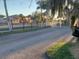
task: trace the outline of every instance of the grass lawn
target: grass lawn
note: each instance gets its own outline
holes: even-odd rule
[[[20,28],[22,29],[17,29],[10,32],[2,32],[1,31],[0,36],[5,35],[11,34],[20,33],[27,32],[34,31],[42,29],[48,28],[50,27],[35,27],[33,28],[24,29]]]
[[[65,44],[65,42],[64,41],[60,41],[58,42],[49,48],[48,47],[47,54],[48,58],[51,59],[74,59],[74,56],[70,53],[69,48],[71,45],[69,44]]]
[[[22,29],[24,29],[22,28],[24,27],[13,27],[13,30]],[[8,28],[0,28],[0,31],[10,30]],[[31,29],[31,28],[31,26],[29,26],[23,28],[25,29]],[[38,27],[34,26],[32,28],[36,28]]]

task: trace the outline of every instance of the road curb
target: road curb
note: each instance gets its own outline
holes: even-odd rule
[[[55,41],[46,48],[48,48],[53,45],[62,40],[65,40],[67,42],[65,44],[71,41],[72,39],[72,35],[70,34],[65,34],[65,35],[61,37]]]
[[[60,39],[51,44],[50,45],[48,48],[60,41],[63,40],[67,41],[64,43],[66,44],[72,40],[72,35],[70,34],[68,35],[63,36],[65,37],[59,38]],[[46,50],[45,55],[47,58],[47,59],[51,59],[50,58],[47,53],[47,52]]]

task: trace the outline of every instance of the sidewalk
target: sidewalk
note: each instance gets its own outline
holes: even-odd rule
[[[71,44],[73,45],[70,47],[70,50],[75,59],[79,59],[79,41],[76,42]]]

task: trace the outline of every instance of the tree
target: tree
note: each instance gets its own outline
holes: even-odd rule
[[[42,19],[40,17],[41,13],[35,12],[33,14],[33,18],[37,25],[40,25],[38,24],[42,22]]]
[[[78,0],[76,0],[73,4],[73,14],[74,14],[79,17],[79,4]]]
[[[60,17],[65,7],[64,7],[67,1],[67,7],[71,2],[73,0],[41,0],[43,1],[39,0],[37,2],[38,6],[39,4],[38,8],[42,7],[40,8],[44,9],[48,10],[46,11],[51,10],[51,12],[54,16],[58,10],[59,13],[59,17]]]
[[[0,15],[0,18],[4,18],[5,16],[4,15]]]
[[[47,9],[48,4],[48,0],[37,0],[38,7],[37,8],[37,9],[42,8],[43,9]]]
[[[48,16],[50,16],[52,18],[60,18],[65,16],[64,13],[66,11],[64,11],[66,7],[68,8],[69,6],[70,5],[74,4],[72,2],[74,1],[70,0],[41,0],[43,1],[38,0],[39,3],[38,4],[39,6],[42,6],[42,9],[46,9],[48,14]],[[70,9],[68,9],[67,10],[66,15],[67,13],[68,17],[67,15],[68,23],[70,23],[69,19],[70,20],[69,18],[71,17],[69,17],[70,13]],[[39,1],[40,1],[41,2],[39,2]],[[40,5],[40,4],[41,4],[42,5]]]
[[[3,0],[4,4],[5,11],[7,19],[9,30],[10,31],[12,31],[12,25],[8,15],[7,4],[6,5],[6,0]]]
[[[48,16],[52,16],[53,19],[55,16],[56,15],[58,15],[57,18],[64,17],[65,16],[67,20],[66,19],[67,24],[71,25],[70,24],[71,20],[70,21],[71,16],[72,16],[76,15],[74,16],[79,17],[79,13],[78,15],[79,11],[79,0],[44,0],[40,1],[42,0],[37,0],[38,8],[42,7],[40,8],[45,9],[46,9],[48,14]],[[66,14],[65,15],[65,13],[66,13]]]
[[[20,19],[20,23],[22,23],[23,27],[23,31],[25,29],[25,25],[26,21],[25,16],[22,14],[19,15]]]

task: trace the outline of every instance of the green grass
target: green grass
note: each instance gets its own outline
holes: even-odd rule
[[[0,36],[5,35],[11,34],[22,33],[27,32],[34,31],[42,29],[48,28],[50,27],[36,27],[34,28],[23,29],[21,28],[22,29],[17,29],[10,32],[2,32],[1,31]]]
[[[47,50],[47,55],[49,58],[50,59],[74,59],[74,56],[70,53],[69,48],[71,45],[69,44],[65,44],[65,42],[63,41],[59,41],[61,42],[58,42],[51,47]]]
[[[23,29],[24,28],[23,27],[13,27],[13,30],[22,29]],[[8,28],[0,28],[0,31],[10,30]],[[26,29],[32,28],[30,27],[32,26],[26,26],[28,27],[24,27]],[[33,28],[38,28],[36,26],[31,27]]]
[[[2,35],[6,35],[10,34],[19,33],[27,32],[27,30],[17,30],[19,31],[15,30],[17,31],[6,32],[2,32],[1,31],[0,36]]]

